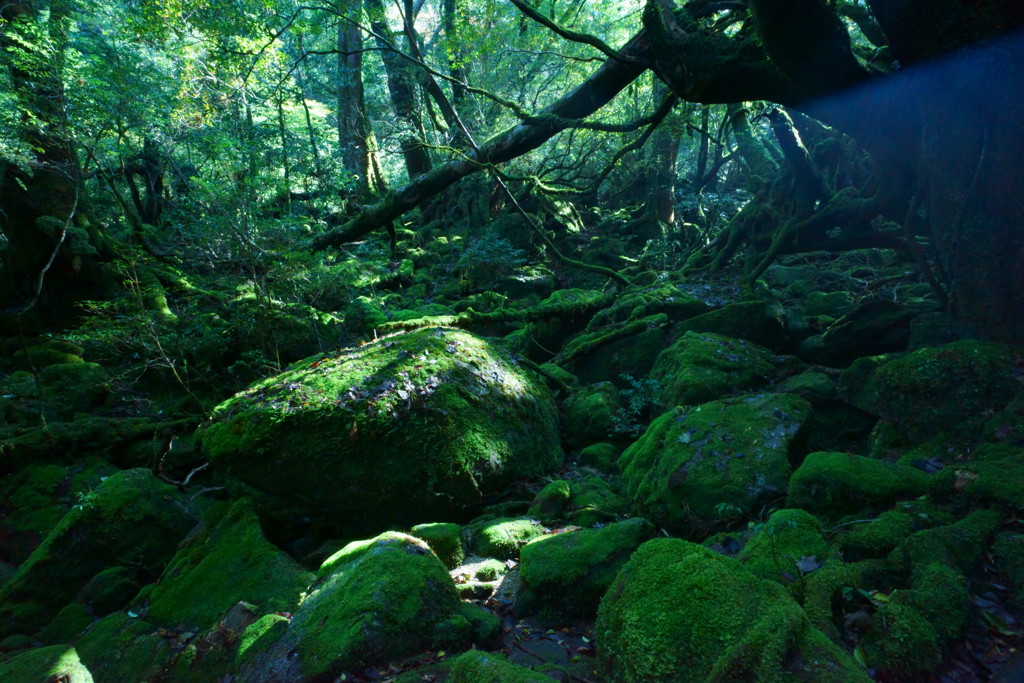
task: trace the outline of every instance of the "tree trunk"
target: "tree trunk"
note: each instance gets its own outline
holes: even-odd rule
[[[65,38],[63,34],[68,8],[64,2],[51,3],[48,27],[49,43],[32,34],[23,35],[41,17],[34,2],[19,0],[0,6],[0,50],[8,55],[8,72],[21,108],[33,115],[24,119],[20,133],[25,145],[36,153],[28,170],[10,164],[3,169],[0,181],[0,229],[7,240],[0,286],[0,307],[4,312],[0,327],[33,323],[21,315],[34,308],[35,322],[58,323],[72,313],[72,304],[94,292],[102,276],[94,260],[99,237],[90,230],[84,211],[87,204],[84,192],[82,174],[68,128],[60,69]]]
[[[356,24],[342,18],[338,26],[337,87],[338,113],[337,117],[339,147],[343,166],[355,175],[355,195],[362,197],[369,193],[373,168],[370,158],[369,128],[365,110],[365,100],[362,76],[362,56],[363,44],[362,33]],[[357,2],[352,19],[359,19],[361,12]]]
[[[431,163],[428,151],[425,145],[425,132],[421,121],[416,90],[416,79],[410,64],[391,49],[398,46],[397,40],[386,21],[385,10],[382,0],[365,0],[373,32],[379,36],[378,43],[382,50],[381,54],[387,76],[387,82],[390,99],[397,118],[409,128],[402,133],[400,144],[410,181],[431,170]]]

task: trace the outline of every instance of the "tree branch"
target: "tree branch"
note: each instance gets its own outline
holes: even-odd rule
[[[640,32],[620,50],[629,61],[608,60],[590,77],[567,95],[545,108],[535,121],[521,123],[497,135],[463,158],[453,159],[416,178],[403,187],[391,193],[338,229],[322,235],[313,242],[313,248],[319,250],[357,240],[421,204],[457,181],[488,166],[503,163],[535,149],[566,128],[568,121],[583,119],[605,105],[647,69],[639,60],[646,56],[650,48],[645,32]]]

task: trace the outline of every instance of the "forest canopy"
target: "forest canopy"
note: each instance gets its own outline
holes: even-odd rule
[[[670,234],[687,254],[686,267],[719,269],[743,250],[751,282],[781,253],[895,243],[910,251],[962,328],[995,339],[1019,341],[1020,270],[1019,130],[1021,8],[1015,2],[803,1],[534,3],[373,1],[322,5],[269,2],[135,3],[11,2],[3,8],[4,92],[2,227],[5,243],[2,296],[9,329],[29,310],[66,317],[83,296],[102,298],[118,250],[154,252],[196,230],[211,249],[238,249],[272,217],[306,215],[316,249],[356,241],[419,208],[425,223],[478,223],[522,198],[572,213],[629,211],[639,240]],[[486,210],[444,192],[461,178],[484,170],[489,180],[465,194],[492,195]],[[755,198],[719,207],[707,203],[720,181]],[[675,217],[681,196],[692,211]]]

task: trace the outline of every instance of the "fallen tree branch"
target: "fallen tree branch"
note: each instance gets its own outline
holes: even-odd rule
[[[639,60],[646,55],[650,47],[645,32],[640,32],[621,49],[623,54],[636,59],[626,62],[609,59],[589,78],[567,95],[544,109],[536,121],[519,123],[499,134],[465,157],[451,160],[416,178],[403,187],[391,193],[344,225],[315,239],[312,245],[313,249],[320,250],[358,240],[416,207],[452,185],[462,178],[477,172],[488,166],[503,163],[535,149],[566,128],[566,120],[580,120],[601,108],[648,68]]]

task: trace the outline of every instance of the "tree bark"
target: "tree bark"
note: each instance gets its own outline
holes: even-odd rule
[[[394,52],[391,46],[397,46],[396,38],[387,23],[382,0],[365,0],[373,31],[379,38],[378,43],[382,50],[381,54],[387,76],[387,82],[390,99],[397,118],[409,128],[402,133],[400,143],[408,175],[411,180],[430,171],[431,163],[428,151],[425,145],[425,133],[420,116],[416,87],[416,79],[410,63]]]
[[[339,23],[337,44],[338,50],[337,62],[338,140],[343,166],[355,175],[355,193],[358,197],[367,195],[371,186],[370,146],[368,140],[368,122],[365,110],[365,100],[362,76],[362,59],[363,41],[361,31],[356,23],[342,18]],[[360,12],[359,2],[355,5],[353,18],[358,19]]]

